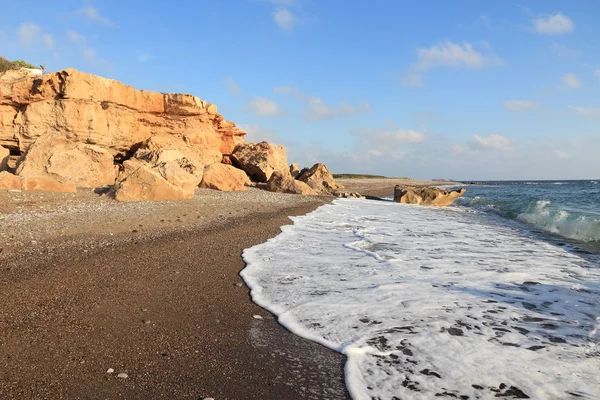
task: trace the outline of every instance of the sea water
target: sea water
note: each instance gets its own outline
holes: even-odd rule
[[[430,399],[438,397],[469,399],[510,398],[559,399],[600,399],[600,260],[593,250],[597,233],[587,228],[574,229],[561,221],[594,221],[599,203],[579,204],[546,188],[535,193],[526,188],[519,193],[513,185],[468,188],[469,195],[454,207],[434,208],[356,199],[340,199],[305,216],[293,217],[294,224],[282,227],[281,235],[243,252],[247,266],[242,272],[255,302],[274,313],[282,324],[294,333],[346,354],[345,376],[347,388],[354,399]],[[599,196],[598,190],[588,189],[585,200]],[[561,211],[570,215],[560,218]]]

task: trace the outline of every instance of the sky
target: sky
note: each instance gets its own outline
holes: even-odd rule
[[[336,173],[365,173],[418,178],[450,178],[464,180],[518,179],[600,179],[600,10],[597,1],[509,0],[468,1],[356,0],[222,0],[216,1],[64,0],[60,2],[3,0],[0,16],[0,55],[10,59],[23,59],[52,71],[70,67],[118,80],[143,90],[190,93],[218,106],[220,113],[248,132],[246,141],[266,141],[285,145],[289,161],[308,167],[319,160]]]

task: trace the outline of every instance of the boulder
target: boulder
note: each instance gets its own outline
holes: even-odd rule
[[[224,191],[246,191],[246,185],[251,183],[245,172],[230,165],[220,163],[216,163],[205,167],[202,181],[200,187]]]
[[[108,150],[94,145],[73,142],[60,135],[47,135],[41,137],[30,146],[19,161],[16,172],[18,176],[33,178],[48,178],[55,181],[71,184],[80,187],[91,188],[114,184],[117,172],[113,162],[113,157]]]
[[[275,171],[267,183],[266,188],[268,191],[282,193],[286,193],[306,195],[315,195],[318,193],[305,183],[294,179],[292,175],[288,173],[282,173],[278,171]]]
[[[76,186],[72,184],[60,182],[48,177],[19,177],[3,170],[0,174],[0,190],[12,190],[35,191],[67,192],[76,192]]]
[[[8,169],[8,165],[10,158],[10,151],[4,147],[0,146],[0,171],[5,171]]]
[[[444,189],[433,187],[404,187],[399,185],[395,187],[394,194],[394,201],[399,203],[410,204],[414,204],[434,206],[447,206],[452,204],[455,200],[466,192],[466,188],[462,188],[459,190],[449,191]]]
[[[189,199],[193,197],[195,189],[202,179],[202,170],[197,168],[181,155],[179,159],[173,159],[170,153],[169,160],[153,165],[137,158],[132,158],[124,162],[122,171],[119,173],[114,190],[115,199],[121,201],[162,200],[178,200]]]
[[[247,143],[237,145],[231,156],[234,165],[245,171],[250,178],[256,182],[266,182],[270,179],[273,172],[278,171],[282,173],[289,173],[289,168],[287,162],[287,157],[284,147],[279,145],[273,145],[263,141],[259,143]]]
[[[292,163],[289,169],[290,173],[294,179],[296,179],[300,176],[300,172],[299,165],[296,163]]]
[[[319,193],[328,194],[332,194],[334,191],[343,189],[343,185],[336,184],[332,175],[324,164],[318,163],[311,168],[303,172],[297,179],[308,184],[313,189]]]
[[[186,136],[192,145],[206,146],[225,154],[230,154],[238,143],[242,143],[245,133],[217,112],[217,107],[189,94],[167,94],[138,90],[117,81],[71,69],[41,75],[36,72],[21,70],[0,73],[0,145],[21,153],[37,138],[52,133],[59,132],[74,142],[94,144],[106,149],[114,156],[128,153],[133,146],[155,135]]]
[[[337,191],[333,193],[333,196],[339,198],[352,198],[365,199],[366,197],[356,192],[339,192]]]
[[[0,190],[21,190],[22,186],[22,178],[10,173],[5,171],[0,171]]]

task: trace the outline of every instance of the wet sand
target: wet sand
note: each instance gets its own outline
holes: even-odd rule
[[[0,221],[5,226],[0,260],[0,399],[150,399],[161,398],[184,399],[347,399],[343,383],[343,356],[289,333],[267,312],[250,301],[248,290],[237,273],[244,267],[241,251],[276,235],[281,225],[292,223],[287,216],[307,213],[330,200],[326,198],[273,194],[255,190],[232,194],[202,191],[190,202],[123,205],[80,192],[65,202],[61,195],[4,192]],[[127,374],[127,378],[116,377],[121,373]]]

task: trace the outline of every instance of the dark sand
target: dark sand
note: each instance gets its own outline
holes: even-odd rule
[[[37,251],[19,251],[17,246],[0,259],[0,399],[154,399],[158,398],[193,399],[212,397],[216,399],[347,399],[343,383],[343,356],[293,335],[277,323],[270,314],[250,301],[248,289],[237,274],[244,267],[240,251],[278,234],[280,226],[291,222],[286,216],[307,213],[325,201],[317,199],[309,203],[275,207],[275,211],[260,209],[243,215],[221,219],[190,229],[175,230],[155,236],[137,235],[130,220],[122,230],[131,230],[130,239],[93,247],[73,242],[45,251],[43,243],[36,243]],[[122,372],[129,374],[127,379],[116,378]],[[252,315],[261,315],[264,319],[255,319]]]

